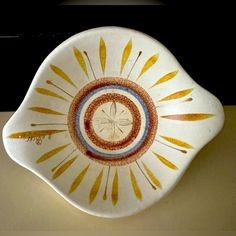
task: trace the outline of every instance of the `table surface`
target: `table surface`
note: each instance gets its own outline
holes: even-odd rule
[[[226,118],[224,127],[220,134],[204,148],[202,149],[192,162],[188,169],[179,183],[170,194],[147,210],[133,216],[119,219],[105,219],[92,216],[82,212],[72,206],[68,203],[44,182],[29,171],[23,168],[10,159],[6,153],[1,140],[0,149],[0,230],[75,230],[80,231],[95,230],[99,232],[102,230],[108,230],[129,232],[131,230],[141,231],[142,230],[151,230],[154,236],[156,231],[171,230],[177,231],[188,230],[236,230],[236,116],[236,106],[224,106]],[[0,112],[0,127],[2,128],[13,112]]]

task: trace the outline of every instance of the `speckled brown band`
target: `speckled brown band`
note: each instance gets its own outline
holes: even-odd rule
[[[137,84],[129,80],[121,78],[113,77],[107,77],[105,78],[97,79],[88,84],[81,89],[74,98],[70,107],[68,115],[68,126],[71,137],[74,142],[80,151],[84,154],[91,159],[106,165],[116,166],[117,165],[124,165],[132,162],[136,160],[142,156],[149,148],[152,144],[155,138],[157,130],[158,124],[158,118],[155,106],[151,98],[147,92],[141,87]],[[142,142],[138,149],[126,155],[122,155],[118,158],[108,158],[101,155],[97,155],[96,153],[92,152],[86,148],[81,141],[76,129],[76,113],[79,106],[81,102],[88,94],[96,89],[104,87],[110,85],[118,85],[129,88],[139,95],[142,99],[146,106],[149,114],[149,127],[145,127],[148,129],[146,138]],[[115,149],[112,150],[108,149],[112,153],[116,151]],[[139,123],[138,119],[136,119],[137,124]],[[127,106],[128,102],[123,105]],[[105,92],[102,96],[106,96]],[[85,123],[87,118],[85,115]],[[118,95],[117,92],[114,94]],[[87,123],[85,125],[87,128]],[[142,117],[139,118],[142,119]],[[90,127],[91,130],[91,124]]]
[[[101,96],[97,98],[90,104],[85,113],[84,122],[85,129],[88,136],[92,142],[103,149],[116,150],[124,148],[133,142],[137,136],[140,130],[141,120],[140,114],[138,109],[136,105],[131,100],[124,96],[119,94],[113,93],[109,93]],[[93,128],[92,122],[93,118],[93,116],[97,108],[101,105],[108,102],[111,102],[114,101],[122,104],[128,108],[131,113],[132,117],[132,128],[128,135],[123,139],[119,141],[108,141],[101,138],[97,135]]]

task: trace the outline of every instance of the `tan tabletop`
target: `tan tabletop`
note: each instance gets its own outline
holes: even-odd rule
[[[236,230],[236,106],[225,106],[226,119],[223,131],[197,155],[175,189],[165,198],[150,208],[136,215],[122,219],[105,219],[92,216],[82,212],[69,204],[44,182],[29,171],[21,167],[9,158],[5,151],[1,140],[0,155],[0,230],[77,230],[77,232],[85,232],[88,230],[95,230],[95,232],[108,231],[112,230],[114,232],[118,231],[127,232],[127,235],[134,235],[130,231],[138,231],[149,230],[154,235],[158,235],[157,232],[165,230],[181,231],[184,230]],[[0,123],[1,131],[4,124],[13,113],[11,112],[0,112]]]

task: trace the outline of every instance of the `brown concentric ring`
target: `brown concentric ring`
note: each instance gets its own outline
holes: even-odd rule
[[[90,140],[96,145],[104,149],[112,150],[116,150],[121,149],[126,147],[134,141],[138,134],[140,130],[141,123],[141,119],[139,111],[136,105],[128,98],[126,96],[115,93],[107,93],[95,99],[88,107],[85,113],[84,122],[85,130]],[[128,135],[124,138],[122,140],[116,141],[109,141],[105,140],[98,136],[94,130],[93,125],[92,123],[94,114],[98,107],[103,104],[109,102],[111,102],[114,101],[122,104],[128,108],[131,113],[132,117],[132,128]]]
[[[126,79],[115,77],[107,77],[92,81],[81,89],[74,98],[69,109],[68,116],[68,128],[72,139],[80,151],[85,155],[91,159],[98,162],[103,164],[112,166],[123,165],[133,162],[142,156],[149,148],[152,144],[155,138],[157,130],[158,124],[158,118],[155,106],[149,94],[141,87],[135,83]],[[110,85],[118,85],[129,88],[139,95],[142,99],[146,106],[149,114],[149,123],[148,132],[146,137],[141,144],[138,149],[132,152],[127,155],[123,155],[118,158],[106,158],[97,154],[92,152],[86,148],[81,141],[76,129],[76,113],[79,106],[82,100],[90,93],[94,90],[106,86]]]

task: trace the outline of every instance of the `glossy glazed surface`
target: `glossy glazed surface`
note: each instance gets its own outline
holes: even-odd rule
[[[217,134],[222,127],[224,119],[223,108],[216,98],[193,81],[164,46],[154,39],[137,31],[116,27],[102,27],[77,34],[60,45],[47,57],[40,67],[24,100],[20,107],[6,125],[3,131],[3,139],[7,152],[15,161],[34,172],[48,183],[67,200],[77,207],[91,214],[106,217],[120,217],[133,214],[149,206],[160,199],[174,187],[198,151]]]

